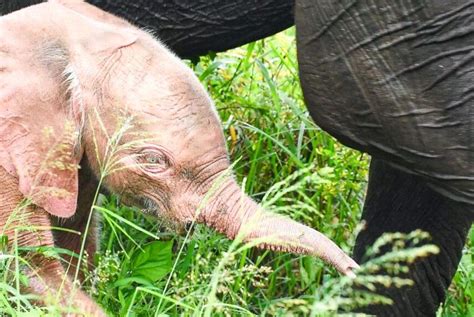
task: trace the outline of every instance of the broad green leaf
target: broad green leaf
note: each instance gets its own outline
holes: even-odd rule
[[[171,271],[173,263],[172,260],[172,249],[173,241],[154,241],[144,246],[141,250],[139,249],[133,253],[130,267],[131,271],[131,277],[140,277],[145,278],[152,282],[155,282],[165,276]]]

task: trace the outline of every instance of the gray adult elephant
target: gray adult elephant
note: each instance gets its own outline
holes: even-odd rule
[[[418,228],[428,231],[442,252],[413,265],[410,275],[416,285],[408,289],[389,289],[383,291],[395,301],[393,306],[371,306],[368,311],[378,315],[409,316],[434,315],[457,268],[467,233],[473,221],[474,197],[474,0],[397,0],[389,1],[349,0],[169,0],[146,0],[141,2],[90,0],[89,2],[129,20],[137,25],[151,29],[170,47],[183,57],[194,57],[210,51],[221,51],[274,33],[296,23],[301,82],[308,107],[316,123],[347,145],[372,155],[368,192],[362,216],[368,227],[359,234],[354,254],[357,261],[364,262],[363,253],[383,232],[408,232]],[[3,2],[3,13],[37,1]]]

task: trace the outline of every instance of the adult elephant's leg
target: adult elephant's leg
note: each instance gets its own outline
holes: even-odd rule
[[[369,308],[367,312],[383,316],[434,316],[439,304],[444,301],[446,289],[450,284],[459,262],[466,237],[472,223],[473,207],[461,204],[446,198],[430,188],[421,177],[409,174],[392,167],[384,161],[373,159],[371,164],[368,190],[362,218],[366,223],[366,229],[362,231],[357,238],[354,256],[359,263],[363,263],[366,248],[385,232],[408,232],[418,229],[428,232],[432,238],[432,242],[440,248],[440,254],[422,259],[412,266],[410,271],[409,276],[415,283],[413,287],[400,289],[396,288],[380,289],[381,293],[392,298],[394,302],[394,306],[374,306]]]
[[[216,52],[224,51],[271,35],[290,27],[294,24],[293,14],[294,0],[178,0],[156,1],[152,0],[128,1],[88,0],[88,2],[104,10],[121,17],[138,26],[153,32],[167,45],[181,57],[194,57],[205,54],[211,51]],[[19,0],[0,3],[0,15],[43,1],[37,0]],[[69,0],[61,0],[62,3]]]
[[[441,253],[414,266],[412,273],[417,285],[408,291],[388,290],[395,300],[393,308],[377,308],[382,315],[433,314],[444,295],[458,264],[466,233],[471,224],[474,211],[473,119],[472,115],[474,86],[474,33],[470,31],[473,25],[474,9],[472,0],[394,0],[390,1],[352,0],[297,0],[295,10],[298,55],[301,83],[308,108],[316,123],[347,145],[364,151],[397,167],[393,168],[382,161],[374,161],[370,181],[370,187],[364,217],[368,222],[368,228],[358,239],[356,258],[360,259],[364,248],[384,232],[423,229],[432,234],[434,243],[440,245]],[[413,176],[401,171],[412,171]]]

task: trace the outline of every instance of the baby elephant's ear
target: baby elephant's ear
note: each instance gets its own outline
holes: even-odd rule
[[[8,42],[0,51],[0,165],[18,180],[18,188],[27,200],[43,208],[53,215],[60,217],[71,217],[76,210],[78,191],[78,167],[82,154],[79,135],[82,122],[78,104],[74,97],[79,95],[70,89],[70,82],[75,76],[64,77],[68,54],[57,42],[46,43],[42,49],[28,50],[28,43],[19,35],[26,29],[19,27],[7,32],[8,39],[16,39]]]
[[[0,164],[12,174],[18,177],[20,193],[34,204],[40,206],[51,214],[59,217],[68,218],[74,214],[77,206],[78,186],[78,163],[82,153],[78,153],[77,139],[77,133],[70,122],[63,123],[63,127],[58,130],[58,125],[53,126],[47,126],[48,122],[43,122],[47,125],[40,131],[34,131],[36,125],[40,129],[39,125],[31,124],[31,129],[25,125],[10,124],[0,119],[0,134],[5,135],[6,128],[13,137],[7,145],[3,138],[0,142],[2,154],[0,158]]]
[[[66,218],[72,216],[75,212],[77,207],[78,189],[78,165],[82,152],[78,143],[78,132],[71,121],[65,121],[63,130],[57,131],[48,131],[48,127],[42,132],[46,135],[44,144],[48,146],[43,151],[40,146],[38,154],[42,157],[34,155],[25,158],[16,164],[20,166],[25,163],[32,166],[37,165],[37,168],[28,173],[28,166],[21,170],[27,173],[20,172],[20,177],[19,182],[20,190],[25,196],[30,198],[34,204],[40,206],[53,215]],[[36,160],[30,164],[31,159]]]
[[[0,109],[0,165],[10,173],[18,178],[20,192],[33,203],[43,208],[53,215],[60,217],[71,217],[76,210],[78,191],[78,164],[81,153],[77,153],[77,134],[68,122],[63,128],[44,126],[43,131],[34,129],[41,129],[41,122],[44,116],[38,115],[39,122],[30,122],[24,121],[28,115],[6,119],[2,116],[2,112]],[[44,119],[43,126],[49,123]]]

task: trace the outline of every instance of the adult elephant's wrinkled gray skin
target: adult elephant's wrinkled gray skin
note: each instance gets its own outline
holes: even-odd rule
[[[472,115],[474,96],[474,38],[472,34],[474,28],[473,1],[426,1],[426,8],[421,1],[391,1],[390,7],[381,10],[379,2],[361,1],[354,2],[348,1],[319,0],[297,2],[296,16],[298,27],[298,46],[301,80],[308,106],[318,124],[351,146],[388,160],[399,168],[424,176],[435,190],[454,200],[469,203],[474,203],[474,119]]]
[[[395,0],[391,1],[339,0],[195,1],[191,0],[141,1],[138,5],[123,1],[115,2],[92,0],[94,4],[153,31],[182,56],[191,57],[210,51],[218,51],[269,35],[290,26],[294,9],[302,87],[308,108],[315,121],[345,144],[373,155],[369,184],[363,215],[368,227],[358,237],[354,253],[356,260],[364,262],[363,253],[383,232],[408,231],[420,228],[430,233],[434,243],[440,247],[440,254],[418,262],[412,268],[409,276],[415,280],[415,287],[384,290],[395,302],[392,306],[372,307],[367,311],[378,315],[409,316],[434,315],[456,270],[474,213],[474,0]],[[7,10],[13,10],[14,6],[11,1]]]

